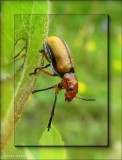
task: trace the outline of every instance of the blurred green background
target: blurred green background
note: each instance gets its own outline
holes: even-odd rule
[[[108,105],[107,98],[107,59],[108,55],[107,50],[107,41],[108,35],[107,31],[108,25],[108,19],[107,15],[49,15],[49,31],[48,35],[57,35],[63,38],[67,43],[71,51],[74,58],[75,67],[76,71],[76,75],[79,83],[79,91],[78,95],[82,97],[90,97],[96,98],[96,101],[90,102],[86,102],[78,99],[74,99],[71,103],[65,103],[64,99],[64,90],[59,93],[55,111],[55,115],[53,119],[53,123],[60,133],[65,145],[88,145],[92,146],[97,145],[107,145],[107,125],[108,127],[107,116]],[[23,144],[28,145],[37,145],[40,138],[40,133],[46,129],[48,121],[50,116],[53,103],[54,99],[54,90],[49,91],[41,92],[31,96],[26,105],[25,110],[15,130],[15,144],[19,145]],[[35,89],[39,89],[48,87],[58,83],[62,80],[57,77],[49,77],[41,73],[38,79],[36,84]],[[47,69],[51,72],[51,69]],[[33,125],[35,126],[33,130]]]
[[[90,2],[80,2],[57,2],[50,2],[50,6],[49,13],[54,13],[50,17],[49,35],[57,35],[62,37],[67,43],[72,52],[74,58],[76,69],[76,75],[79,82],[79,96],[96,98],[96,102],[85,102],[75,99],[68,104],[64,102],[64,92],[61,92],[58,97],[53,124],[57,129],[61,135],[65,145],[107,145],[107,79],[107,47],[108,49],[107,40],[107,21],[108,19],[106,14],[109,14],[110,24],[110,42],[109,46],[110,56],[110,96],[110,148],[88,148],[78,147],[66,148],[68,160],[69,159],[121,159],[121,119],[120,94],[121,96],[120,85],[121,63],[120,59],[121,57],[120,50],[121,52],[121,35],[120,14],[121,6],[120,2],[111,1],[103,2],[98,1]],[[26,105],[26,107],[16,129],[15,140],[15,144],[37,144],[41,134],[47,125],[54,98],[54,91],[49,91],[42,92],[31,96]],[[47,87],[60,82],[60,78],[51,78],[47,79],[47,76],[41,74],[37,81],[35,88],[36,89]],[[25,153],[20,149],[16,149],[14,153],[16,154]],[[46,153],[50,153],[51,149],[46,147]],[[11,143],[7,149],[12,153],[10,150]],[[43,152],[43,149],[39,149],[35,148],[38,153],[38,149]],[[72,15],[61,15],[63,14],[74,14]],[[105,14],[103,15],[95,15],[97,14]],[[48,159],[51,159],[50,154]],[[54,148],[55,151],[59,149]],[[56,14],[62,14],[60,15],[54,15]],[[28,148],[28,150],[32,150]],[[55,155],[52,159],[54,159]],[[78,14],[80,15],[73,15]]]

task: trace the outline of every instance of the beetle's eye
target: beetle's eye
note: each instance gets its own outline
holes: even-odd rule
[[[73,91],[75,89],[73,88],[75,87],[71,86],[69,88],[70,91]]]

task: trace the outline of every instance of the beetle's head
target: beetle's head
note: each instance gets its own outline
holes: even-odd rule
[[[61,84],[64,89],[66,90],[65,95],[65,102],[67,99],[68,102],[72,100],[73,100],[73,99],[76,95],[78,91],[78,85],[77,80],[74,74],[75,73],[65,73],[62,80]]]

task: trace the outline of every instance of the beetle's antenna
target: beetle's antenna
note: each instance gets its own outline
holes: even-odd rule
[[[47,129],[48,127],[48,132],[50,130],[52,119],[54,115],[55,105],[56,105],[57,97],[58,93],[56,91],[55,94],[55,98],[54,103],[52,109],[50,118],[48,124]]]
[[[85,98],[77,97],[78,96],[74,97],[85,101],[95,101],[97,99],[91,98]]]

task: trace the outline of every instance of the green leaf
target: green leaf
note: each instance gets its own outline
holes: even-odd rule
[[[59,148],[61,147],[53,147],[49,148],[51,147],[47,147],[45,148],[41,148],[40,151],[40,155],[41,159],[46,159],[53,160],[57,159],[56,160],[60,159],[61,160],[66,160],[67,159],[67,155],[66,148],[64,147]]]
[[[67,155],[65,147],[57,148],[59,147],[53,147],[56,146],[64,146],[64,143],[60,135],[60,134],[56,128],[52,125],[50,131],[47,131],[47,129],[44,131],[41,137],[40,142],[39,142],[41,146],[54,146],[50,148],[51,147],[41,148],[40,152],[42,160],[43,159],[67,159]]]
[[[67,158],[67,153],[65,147],[57,148],[59,147],[41,147],[41,149],[39,148],[35,148],[31,147],[33,148],[26,148],[24,149],[26,157],[28,158],[26,159],[33,159],[31,158],[38,159],[64,159],[66,160]],[[64,146],[64,143],[57,129],[52,125],[51,129],[49,130],[51,131],[47,131],[47,129],[44,131],[39,142],[39,145],[44,146]]]
[[[36,80],[37,76],[29,76],[29,72],[33,72],[34,68],[40,65],[40,56],[38,51],[42,46],[44,38],[48,32],[48,2],[44,1],[2,1],[1,4],[2,11],[1,28],[1,47],[2,45],[1,52],[2,52],[1,57],[2,60],[1,67],[2,65],[1,74],[2,81],[8,80],[10,79],[9,83],[5,83],[11,85],[12,91],[8,87],[8,85],[4,86],[2,92],[2,98],[6,98],[5,100],[2,100],[2,108],[6,108],[6,118],[4,115],[4,121],[2,129],[2,147],[6,145],[6,143],[10,138],[14,130],[14,120],[17,121],[20,117],[24,109],[24,105],[28,99],[28,98],[31,93]],[[27,55],[19,60],[16,60],[16,64],[20,64],[21,65],[15,65],[15,69],[14,66],[14,58],[13,60],[14,55],[25,46],[26,46],[17,58],[19,59],[23,54]],[[14,69],[16,72],[16,66],[22,67],[18,72],[14,73]],[[10,92],[11,96],[5,96],[5,91]],[[14,114],[14,107],[15,109],[15,117]],[[3,103],[6,100],[7,103]]]
[[[62,146],[64,145],[64,143],[60,135],[60,134],[56,128],[52,125],[49,132],[48,130],[47,132],[47,129],[43,132],[40,140],[40,145],[45,146],[51,146],[49,145],[53,146],[57,146],[55,145]]]
[[[26,43],[22,46],[27,48],[23,49],[25,50],[25,52],[21,54],[25,54],[25,56],[21,66],[18,72],[16,73],[15,78],[15,120],[17,120],[20,116],[24,108],[23,104],[24,105],[28,98],[31,93],[33,87],[36,79],[38,77],[34,76],[29,76],[29,73],[33,72],[36,67],[40,66],[40,55],[38,51],[43,45],[43,40],[47,33],[47,15],[15,15],[15,43],[16,43],[15,47],[15,51],[18,50],[18,41],[22,40]],[[14,54],[17,55],[17,53]]]

